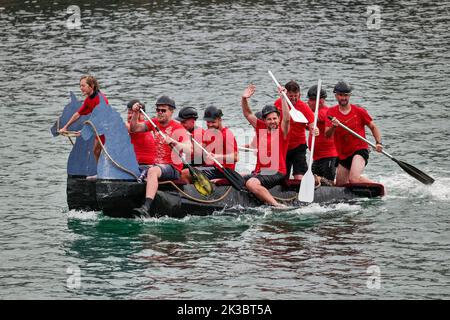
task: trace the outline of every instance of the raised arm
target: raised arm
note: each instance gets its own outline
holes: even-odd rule
[[[139,103],[135,103],[132,107],[132,108],[133,113],[130,121],[130,132],[143,132],[147,131],[147,127],[146,126],[144,123],[139,123],[138,121],[141,107]]]
[[[256,89],[256,85],[250,84],[244,91],[242,95],[241,102],[243,113],[245,117],[251,125],[255,128],[256,128],[257,122],[257,118],[253,113],[249,105],[248,100],[254,93]]]

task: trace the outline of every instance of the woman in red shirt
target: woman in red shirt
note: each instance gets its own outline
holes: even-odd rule
[[[110,104],[104,94],[100,92],[98,82],[95,77],[89,75],[85,75],[80,78],[80,90],[84,96],[86,96],[83,104],[78,111],[74,113],[64,127],[59,130],[60,134],[61,133],[67,132],[70,125],[76,121],[83,115],[87,115],[91,113],[94,109],[100,103],[100,99],[99,95],[103,95],[102,96],[106,104]],[[93,150],[95,159],[97,163],[101,152],[101,146],[98,140],[95,138]],[[105,144],[104,136],[100,137],[102,143]]]

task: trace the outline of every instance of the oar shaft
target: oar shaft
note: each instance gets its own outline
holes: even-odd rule
[[[360,135],[354,131],[343,124],[341,123],[339,123],[339,127],[340,126],[349,132],[356,137],[364,141],[374,148],[376,148],[376,145],[370,141]],[[385,155],[391,159],[393,159],[393,156],[386,152],[387,151],[382,150],[381,152]],[[331,121],[331,119],[333,118],[329,117]]]
[[[317,124],[319,108],[321,85],[322,82],[320,78],[318,81],[316,100],[316,102],[314,115],[313,132],[310,132],[311,135],[312,133],[312,139],[310,149],[310,156],[309,169],[311,166],[313,161],[313,157],[315,146],[315,136],[314,132],[316,128]]]
[[[163,138],[164,139],[166,139],[166,136],[152,120],[143,110],[144,109],[140,109],[141,112],[147,119],[152,125],[155,129]]]
[[[166,136],[160,129],[145,112],[141,109],[140,108],[141,113],[146,117],[154,128],[161,136],[165,141],[166,137]],[[173,145],[169,144],[169,145],[175,152],[179,157],[183,163],[189,167],[189,165],[183,158],[179,153],[179,150],[175,147]]]
[[[195,139],[189,131],[188,134],[192,137],[192,141],[198,146],[202,149],[202,151],[206,153],[209,157],[210,155],[210,153],[197,141]],[[223,169],[223,165],[216,159],[213,157],[211,157],[216,164],[222,169]]]
[[[382,153],[398,164],[404,171],[421,182],[427,185],[434,183],[434,179],[418,169],[413,166],[402,161],[400,161],[396,159],[388,153],[383,150],[382,149]],[[346,126],[340,123],[339,122],[339,126],[340,126],[355,136],[359,138],[375,148],[375,144],[372,143],[355,132]],[[329,117],[330,121],[333,117]]]

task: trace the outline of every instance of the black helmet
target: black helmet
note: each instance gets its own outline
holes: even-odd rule
[[[204,114],[204,118],[202,118],[206,121],[213,121],[217,119],[217,118],[221,118],[223,115],[222,110],[214,106],[211,106],[206,108]]]
[[[312,85],[314,86],[310,87],[307,93],[307,97],[310,99],[316,99],[317,97],[317,85]],[[320,94],[320,98],[325,98],[327,97],[326,90],[322,87],[321,86]]]
[[[198,114],[195,108],[191,107],[183,107],[179,112],[177,117],[175,118],[177,121],[181,121],[193,118],[196,119],[198,118]]]
[[[258,117],[256,118],[261,120],[262,118],[262,112],[261,111],[257,111],[255,114],[255,116]]]
[[[137,103],[139,103],[141,106],[144,112],[145,110],[145,104],[141,103],[139,100],[135,99],[134,99],[130,101],[129,101],[127,105],[128,110],[129,109],[132,109],[133,105]]]
[[[275,112],[276,112],[279,116],[280,112],[274,105],[265,105],[261,111],[261,115],[264,120],[268,114]]]
[[[352,89],[354,89],[350,85],[343,81],[340,81],[335,85],[333,93],[351,93]]]
[[[161,105],[167,105],[173,108],[174,109],[176,108],[175,101],[169,97],[164,95],[164,96],[159,97],[156,102],[156,106]]]

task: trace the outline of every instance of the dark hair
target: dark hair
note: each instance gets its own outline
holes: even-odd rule
[[[300,92],[300,88],[298,84],[298,83],[293,80],[292,80],[285,84],[285,86],[286,90],[290,92]]]
[[[81,80],[86,79],[86,83],[92,88],[93,88],[94,92],[99,91],[99,85],[97,79],[93,76],[89,75],[85,75],[80,78],[80,83],[81,81]]]

